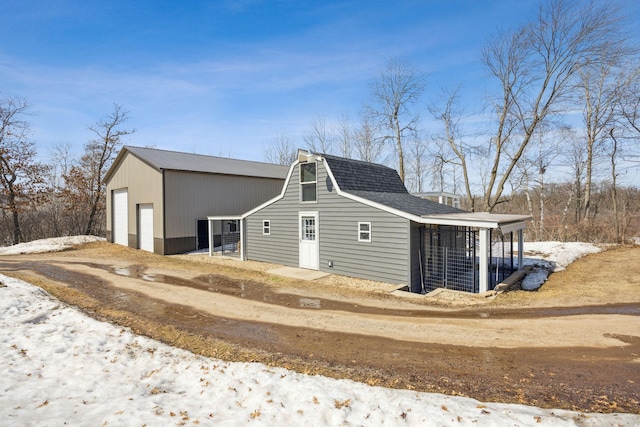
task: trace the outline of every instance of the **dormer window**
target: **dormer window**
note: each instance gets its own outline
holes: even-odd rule
[[[316,164],[317,163],[313,162],[308,163],[300,163],[300,202],[315,202],[317,199],[317,190],[316,182],[317,184]]]

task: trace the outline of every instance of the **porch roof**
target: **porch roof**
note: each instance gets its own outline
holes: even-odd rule
[[[527,215],[501,214],[497,214],[486,212],[461,212],[456,213],[429,215],[423,215],[420,222],[426,224],[443,225],[462,226],[483,228],[498,229],[505,233],[522,229],[526,227],[526,221],[531,220],[533,216]]]

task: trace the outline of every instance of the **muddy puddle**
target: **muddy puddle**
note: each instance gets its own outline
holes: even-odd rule
[[[348,303],[324,298],[318,298],[278,292],[268,285],[255,281],[233,279],[223,275],[210,274],[188,279],[170,275],[149,273],[146,267],[138,265],[117,267],[105,264],[72,262],[59,263],[81,265],[112,274],[152,282],[191,288],[290,308],[339,311],[362,314],[402,317],[469,319],[480,318],[511,319],[555,317],[586,315],[609,315],[614,314],[640,316],[640,303],[596,305],[578,307],[552,307],[512,309],[490,309],[476,308],[468,310],[396,309]],[[0,270],[14,269],[21,270],[27,269],[38,271],[52,279],[67,283],[81,282],[86,279],[82,273],[44,263],[25,262],[18,264],[0,264]],[[103,285],[107,283],[103,275],[96,284]]]
[[[245,299],[292,308],[340,311],[364,314],[404,317],[445,318],[493,318],[498,319],[555,317],[602,314],[616,314],[640,316],[640,304],[616,304],[573,307],[530,308],[516,310],[510,309],[482,309],[476,308],[472,310],[433,310],[425,309],[403,310],[346,303],[329,299],[308,297],[292,294],[276,292],[269,286],[256,281],[235,280],[223,275],[210,274],[187,279],[169,275],[148,273],[144,266],[135,265],[124,267],[113,267],[108,265],[84,263],[84,265],[123,276],[154,282],[178,286],[183,286]]]

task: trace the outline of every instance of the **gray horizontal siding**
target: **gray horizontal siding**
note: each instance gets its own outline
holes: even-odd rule
[[[247,259],[298,267],[299,263],[299,242],[298,219],[299,205],[297,192],[299,177],[296,170],[292,175],[289,185],[282,199],[260,210],[247,218],[246,223],[247,230],[246,255]],[[263,220],[269,220],[271,225],[271,234],[267,236],[262,235],[262,228]]]
[[[246,257],[250,259],[292,266],[299,266],[299,212],[319,212],[318,226],[320,262],[319,269],[326,272],[398,284],[407,284],[409,280],[408,254],[409,248],[409,222],[405,219],[338,195],[335,188],[329,191],[327,172],[322,163],[318,163],[318,203],[299,203],[299,170],[297,166],[293,172],[283,198],[248,217],[246,222],[247,232]],[[371,222],[372,242],[358,242],[358,222]],[[271,236],[262,236],[262,220],[271,220]],[[329,261],[333,261],[333,269],[328,266]]]
[[[319,190],[320,254],[320,269],[327,272],[396,284],[408,284],[408,221],[389,213],[338,195],[336,191],[328,191],[326,184],[326,169],[320,166],[319,171],[321,184]],[[371,242],[358,242],[358,222],[371,222]],[[333,268],[328,267],[329,261],[333,261]]]

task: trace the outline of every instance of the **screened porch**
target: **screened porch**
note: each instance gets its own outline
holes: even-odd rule
[[[503,215],[484,213],[463,213],[438,217],[434,216],[425,217],[419,241],[420,284],[412,288],[412,292],[427,293],[439,288],[475,293],[490,291],[521,267],[522,263],[523,241],[523,231],[528,216]]]

